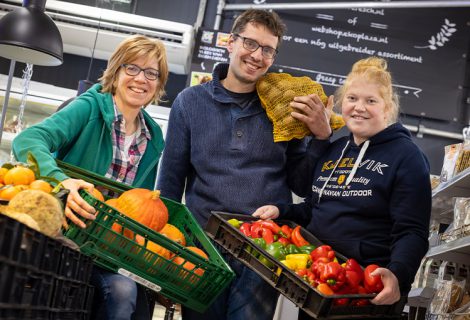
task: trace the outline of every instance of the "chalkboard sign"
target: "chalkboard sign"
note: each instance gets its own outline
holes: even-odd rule
[[[331,95],[342,82],[356,60],[373,55],[387,58],[395,83],[395,87],[400,96],[402,112],[410,115],[441,120],[466,122],[462,117],[465,104],[463,88],[470,86],[469,80],[465,79],[470,38],[470,7],[457,8],[346,9],[312,10],[276,10],[286,24],[288,29],[271,71],[286,72],[295,75],[306,75],[323,84],[327,93]],[[221,30],[229,32],[235,18],[241,12],[225,12]],[[287,1],[277,0],[268,3],[286,3]],[[253,3],[253,1],[234,1],[238,3]]]

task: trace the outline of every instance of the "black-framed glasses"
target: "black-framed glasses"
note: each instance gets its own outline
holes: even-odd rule
[[[243,47],[249,51],[254,53],[257,49],[261,47],[262,50],[261,50],[263,57],[270,59],[274,58],[278,52],[278,50],[269,46],[261,46],[257,41],[250,38],[244,37],[238,34],[234,33],[233,36],[241,38],[243,41]]]
[[[151,68],[149,68],[143,69],[136,65],[132,64],[122,64],[121,66],[123,67],[127,75],[132,76],[136,76],[142,71],[144,72],[144,76],[149,80],[155,80],[159,78],[160,74],[158,70]]]

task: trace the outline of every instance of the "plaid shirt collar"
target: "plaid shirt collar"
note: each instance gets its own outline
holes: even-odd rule
[[[141,138],[145,137],[147,140],[151,140],[151,135],[149,130],[145,122],[144,117],[142,112],[139,112],[138,117],[140,124],[141,131],[140,135],[136,137],[137,142]],[[123,115],[118,109],[113,96],[113,101],[114,113],[113,128],[115,129],[119,128],[118,130],[122,131],[122,128],[120,128],[122,122],[123,126],[124,124],[124,120]]]
[[[132,185],[135,179],[137,172],[139,163],[146,149],[148,141],[151,140],[151,136],[147,126],[146,126],[142,112],[139,112],[138,116],[140,127],[140,133],[135,134],[135,140],[131,146],[130,146],[128,154],[124,154],[125,144],[125,124],[123,115],[119,110],[114,101],[114,117],[111,134],[113,145],[113,157],[112,162],[105,176],[120,182],[130,185]]]

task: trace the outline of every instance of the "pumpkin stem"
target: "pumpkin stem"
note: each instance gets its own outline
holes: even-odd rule
[[[160,190],[154,190],[153,192],[152,190],[152,195],[151,199],[154,200],[159,199],[160,197],[160,192],[161,194]]]

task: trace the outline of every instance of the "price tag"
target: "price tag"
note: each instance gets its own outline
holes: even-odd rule
[[[118,271],[118,273],[127,277],[142,285],[143,285],[157,292],[161,291],[162,288],[159,286],[125,269],[121,268],[119,268]]]

